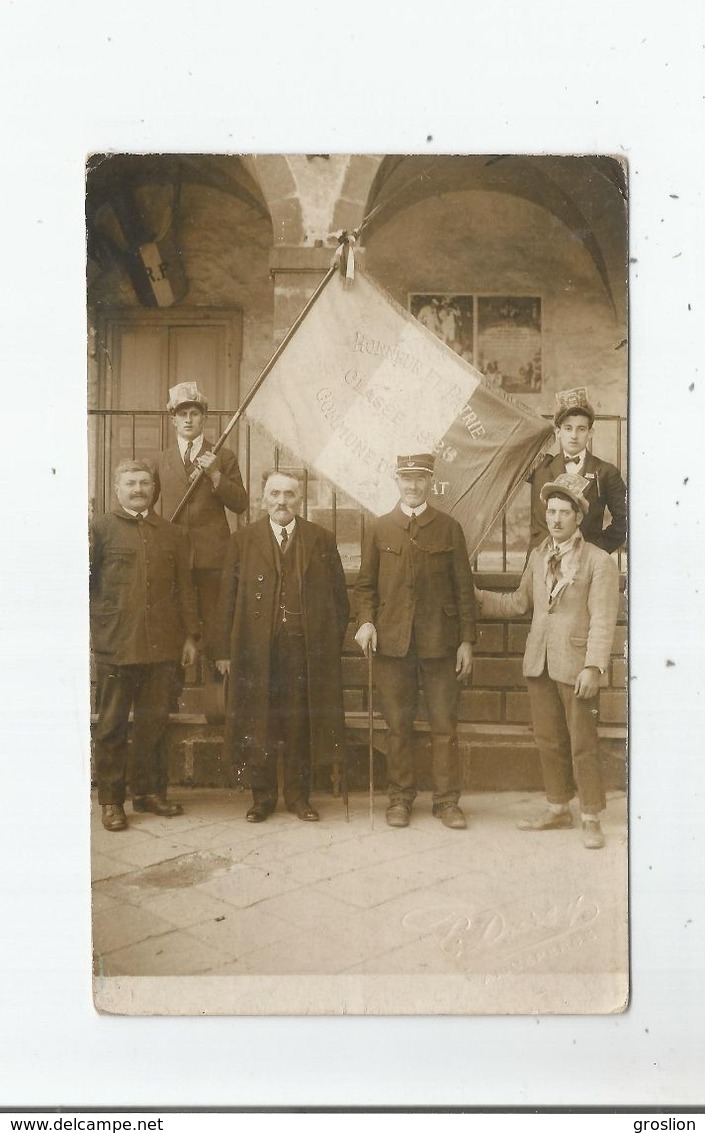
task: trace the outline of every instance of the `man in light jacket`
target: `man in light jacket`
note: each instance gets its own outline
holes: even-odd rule
[[[590,506],[583,493],[589,482],[582,476],[562,474],[541,489],[549,535],[531,554],[517,591],[502,594],[477,590],[475,595],[483,616],[511,618],[533,611],[523,664],[530,699],[534,736],[539,752],[547,797],[547,809],[535,818],[519,822],[519,829],[535,831],[570,828],[574,821],[568,804],[578,791],[585,847],[601,848],[605,842],[598,817],[606,804],[599,763],[596,719],[599,678],[608,666],[618,612],[619,578],[617,565],[607,552],[584,540],[579,527]]]

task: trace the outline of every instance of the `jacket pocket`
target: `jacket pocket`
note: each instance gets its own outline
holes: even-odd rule
[[[91,621],[91,647],[96,654],[112,654],[118,646],[119,640],[120,618],[120,610],[116,608],[103,608],[94,612]]]
[[[570,641],[571,644],[577,647],[585,647],[587,644],[587,637],[571,636]]]
[[[451,564],[452,548],[450,545],[437,545],[424,547],[426,562],[431,573],[438,573],[445,572]]]
[[[101,576],[100,589],[105,599],[109,596],[116,598],[124,588],[130,585],[134,577],[136,560],[136,550],[128,548],[111,549],[106,552],[101,569]]]

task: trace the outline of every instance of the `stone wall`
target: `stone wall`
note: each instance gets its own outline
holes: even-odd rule
[[[623,294],[616,297],[621,314],[615,313],[594,264],[584,246],[552,214],[531,202],[499,192],[447,192],[409,206],[374,233],[366,248],[366,264],[370,273],[406,308],[409,292],[431,292],[540,296],[542,300],[543,387],[540,393],[522,395],[522,399],[538,413],[552,412],[555,390],[577,385],[587,385],[598,413],[625,415],[627,394],[625,352],[620,346],[626,337]]]

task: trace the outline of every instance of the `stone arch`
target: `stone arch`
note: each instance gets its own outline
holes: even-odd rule
[[[273,244],[295,245],[303,244],[305,235],[302,209],[294,176],[285,155],[264,155],[251,155],[243,159],[246,168],[256,179],[265,201],[272,220]]]
[[[248,170],[257,180],[272,218],[275,245],[304,246],[327,241],[334,232],[357,229],[363,218],[370,191],[383,157],[370,155],[254,155],[243,159]],[[312,169],[318,164],[317,176],[312,179],[308,171],[308,162]],[[320,197],[314,204],[313,180]]]
[[[334,230],[356,230],[366,215],[367,204],[381,164],[386,160],[383,156],[365,155],[351,155],[342,188],[333,217]],[[364,233],[361,241],[364,245]]]
[[[626,198],[624,171],[619,159],[606,157],[435,155],[389,155],[379,164],[365,207],[365,215],[374,213],[366,229],[368,239],[394,216],[410,205],[440,193],[479,190],[498,192],[525,199],[551,213],[586,250],[598,275],[612,309],[616,315],[615,294],[623,283],[626,248],[618,236],[624,230],[623,221]]]

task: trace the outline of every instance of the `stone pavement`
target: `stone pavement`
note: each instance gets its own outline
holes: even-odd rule
[[[470,818],[468,831],[450,831],[431,815],[430,794],[418,796],[408,829],[389,829],[384,818],[386,798],[377,795],[372,829],[367,795],[351,794],[349,823],[341,800],[322,795],[312,799],[322,815],[320,824],[304,823],[281,808],[264,823],[255,825],[243,820],[250,793],[228,789],[174,789],[169,797],[184,804],[185,815],[170,819],[134,814],[127,803],[128,831],[108,834],[100,825],[100,808],[94,799],[92,820],[94,953],[96,978],[181,976],[446,975],[495,979],[530,972],[533,977],[565,974],[582,979],[627,972],[626,889],[626,801],[623,793],[611,792],[603,822],[607,843],[601,852],[583,848],[578,816],[573,830],[532,833],[516,831],[515,822],[540,807],[543,796],[522,791],[468,795],[460,801]]]

